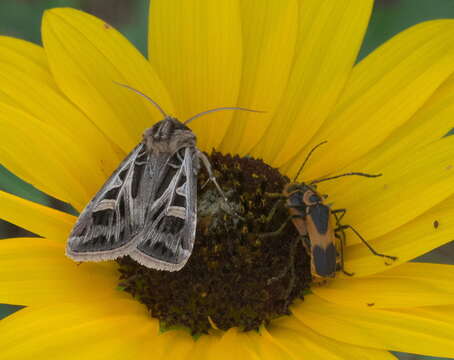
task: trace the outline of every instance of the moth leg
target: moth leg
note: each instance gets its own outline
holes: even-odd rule
[[[245,221],[245,219],[236,212],[232,207],[228,201],[228,199],[217,181],[215,176],[213,174],[211,165],[209,160],[205,154],[199,150],[197,148],[197,152],[196,154],[199,159],[201,159],[206,169],[209,176],[209,178],[206,183],[201,187],[205,187],[208,182],[211,181],[214,183],[219,193],[230,210],[230,213],[228,210],[227,212],[243,221]]]
[[[350,225],[339,225],[336,231],[344,230],[347,229],[351,229],[355,234],[371,252],[373,255],[389,259],[394,261],[398,259],[396,256],[387,255],[385,254],[379,253],[363,238],[355,228]],[[385,262],[386,266],[391,264]]]
[[[209,177],[208,181],[212,181],[215,185],[218,191],[226,203],[228,203],[228,200],[213,174],[211,165],[209,161],[209,160],[205,154],[197,149],[197,155],[202,161],[206,169],[209,176]]]

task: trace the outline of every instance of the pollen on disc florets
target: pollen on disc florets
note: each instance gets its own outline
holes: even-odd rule
[[[303,248],[297,232],[288,219],[288,211],[282,202],[271,217],[270,213],[278,200],[270,194],[280,193],[288,179],[262,161],[247,157],[242,158],[214,152],[210,157],[214,173],[228,199],[227,205],[211,182],[202,188],[209,177],[202,168],[198,177],[198,214],[197,231],[193,253],[184,268],[177,272],[158,271],[139,265],[128,257],[120,259],[120,285],[148,307],[152,316],[159,319],[164,329],[183,326],[190,329],[193,334],[207,333],[213,325],[224,331],[234,326],[246,330],[256,329],[262,324],[282,315],[289,314],[289,306],[294,299],[302,297],[310,282],[310,262]],[[293,271],[289,267],[291,247],[297,241]],[[280,227],[280,232],[273,234]]]

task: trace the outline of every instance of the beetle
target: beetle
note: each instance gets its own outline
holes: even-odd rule
[[[378,177],[383,174],[369,174],[358,172],[351,172],[320,179],[307,183],[296,181],[309,158],[318,147],[326,143],[325,141],[312,148],[297,173],[293,181],[285,185],[283,192],[292,222],[302,237],[304,247],[311,258],[311,274],[318,279],[334,278],[336,271],[340,270],[347,275],[351,276],[354,274],[344,271],[344,256],[343,251],[345,243],[345,230],[350,229],[367,247],[375,255],[395,261],[397,257],[380,253],[375,250],[359,233],[352,225],[341,225],[340,221],[346,212],[346,208],[333,210],[322,201],[327,197],[319,194],[316,189],[316,184],[346,176]]]
[[[311,274],[316,282],[335,277],[336,272],[340,271],[349,276],[355,275],[344,270],[344,262],[345,230],[350,229],[374,255],[396,261],[397,257],[380,253],[375,250],[352,225],[342,225],[340,221],[346,213],[346,209],[332,209],[322,201],[328,196],[319,194],[316,189],[318,183],[348,176],[378,177],[383,174],[369,174],[358,172],[351,172],[320,179],[307,183],[303,182],[299,183],[296,180],[313,152],[328,141],[324,141],[311,149],[292,182],[285,185],[282,194],[267,194],[273,197],[280,198],[271,211],[273,214],[284,198],[289,212],[289,218],[299,233],[305,250],[311,259]],[[281,278],[289,271],[292,278],[294,273],[294,259],[297,241],[294,245],[290,247],[290,260],[288,265],[281,274],[271,279],[269,283]],[[261,236],[273,236],[279,234],[285,227],[286,222],[279,230],[271,233],[264,234]]]
[[[313,276],[322,278],[333,277],[337,269],[339,256],[336,247],[334,227],[332,223],[331,210],[327,205],[323,204],[321,196],[308,185],[304,183],[290,183],[285,186],[283,191],[292,221],[298,232],[302,237],[303,246],[311,259],[311,272]],[[340,257],[342,260],[342,253]]]

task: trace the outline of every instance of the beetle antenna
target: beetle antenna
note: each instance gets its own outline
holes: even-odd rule
[[[163,110],[156,102],[146,95],[138,90],[131,87],[127,85],[114,81],[112,81],[116,84],[126,88],[133,91],[138,94],[142,96],[148,100],[162,113],[164,117],[168,117],[168,116]]]
[[[322,179],[313,181],[312,180],[311,185],[322,182],[335,179],[346,176],[360,176],[367,177],[371,178],[378,177],[382,176],[382,174],[370,174],[358,172],[349,172],[351,173],[347,173],[338,175],[335,176]]]
[[[246,108],[238,107],[219,107],[221,108],[217,108],[205,111],[195,115],[191,117],[184,122],[185,125],[197,118],[210,113],[219,111],[228,110],[238,110],[247,111],[251,112],[264,113],[264,111],[254,110]]]
[[[293,182],[295,182],[298,177],[303,169],[305,165],[314,151],[320,146],[328,142],[326,141],[324,141],[314,146],[310,151],[306,157],[303,163],[299,169],[295,177],[294,178]]]

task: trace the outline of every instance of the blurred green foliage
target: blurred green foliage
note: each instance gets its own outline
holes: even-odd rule
[[[454,0],[376,0],[373,13],[359,57],[361,59],[381,44],[393,36],[405,29],[418,23],[435,19],[450,18],[454,18]]]
[[[129,40],[133,42],[142,53],[146,54],[147,25],[148,0],[111,0],[107,1],[95,0],[0,0],[0,34],[16,37],[41,44],[40,31],[40,26],[43,13],[46,9],[57,7],[71,7],[85,11],[103,19],[120,30]]]
[[[40,26],[42,15],[44,10],[55,7],[73,7],[93,14],[105,20],[121,31],[142,53],[146,55],[148,0],[113,0],[109,1],[91,0],[0,0],[0,35],[6,35],[20,38],[40,44]],[[442,18],[454,18],[454,0],[376,0],[374,10],[366,36],[358,58],[360,60],[382,43],[401,31],[419,22]],[[33,201],[49,205],[67,211],[71,210],[67,206],[47,196],[28,184],[15,177],[4,168],[0,166],[0,189],[4,190]],[[22,308],[15,305],[0,305],[0,319]],[[0,238],[5,237],[5,233],[18,232],[17,228],[3,222],[0,226]],[[399,353],[397,356],[401,359],[439,359]]]

